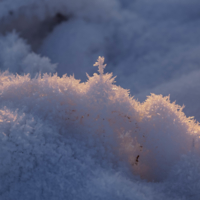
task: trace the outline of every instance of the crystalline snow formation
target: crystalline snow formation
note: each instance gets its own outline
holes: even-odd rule
[[[104,73],[104,57],[99,57],[94,66],[98,66],[100,75],[95,73],[91,78],[88,74],[88,81],[81,83],[72,76],[64,76],[60,78],[56,74],[52,75],[44,74],[31,79],[29,74],[21,76],[5,72],[0,74],[0,153],[1,164],[0,169],[0,199],[105,199],[136,199],[140,200],[159,199],[172,199],[199,198],[200,196],[196,191],[200,190],[199,173],[199,144],[200,129],[198,124],[192,118],[187,118],[182,111],[182,107],[170,102],[168,97],[151,94],[143,104],[136,101],[129,95],[129,91],[115,85],[112,73]]]
[[[179,105],[186,104],[185,112],[187,116],[193,116],[200,121],[200,109],[198,99],[200,98],[197,92],[200,84],[200,79],[195,75],[200,74],[199,68],[200,64],[199,50],[200,52],[200,27],[199,12],[200,4],[199,0],[167,0],[169,1],[157,0],[80,0],[0,0],[0,32],[4,34],[14,29],[19,32],[21,37],[25,38],[31,46],[34,51],[42,55],[50,58],[53,63],[58,63],[56,71],[60,77],[66,73],[71,75],[74,73],[77,78],[86,81],[85,71],[91,76],[94,72],[90,67],[95,61],[98,55],[104,55],[109,63],[106,71],[114,73],[117,77],[117,83],[125,88],[129,88],[132,95],[142,101],[158,86],[162,87],[157,94],[167,95],[170,94],[173,101],[176,100]],[[171,86],[170,81],[179,81],[174,83],[179,85]],[[139,94],[142,93],[144,98]]]

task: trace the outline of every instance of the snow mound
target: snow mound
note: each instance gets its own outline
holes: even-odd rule
[[[98,62],[94,64],[99,66],[100,75],[94,74],[91,78],[88,74],[88,82],[81,83],[72,76],[68,77],[65,75],[61,78],[54,74],[53,76],[46,74],[31,79],[29,75],[22,76],[10,74],[6,72],[0,74],[0,84],[1,96],[0,101],[2,117],[2,124],[1,137],[3,138],[1,148],[9,148],[12,153],[9,142],[21,143],[14,147],[17,149],[27,145],[32,149],[35,144],[36,139],[39,146],[38,137],[44,137],[41,141],[51,137],[45,135],[52,134],[57,138],[64,138],[69,137],[71,130],[77,129],[82,134],[74,133],[74,137],[79,137],[84,138],[85,145],[91,148],[98,146],[102,151],[93,152],[95,156],[101,156],[103,166],[104,157],[109,157],[113,164],[119,160],[127,161],[134,174],[138,174],[143,178],[149,180],[163,180],[167,175],[171,168],[182,155],[187,153],[192,150],[199,151],[199,139],[200,132],[199,125],[191,118],[187,118],[182,111],[182,107],[170,102],[168,97],[153,94],[142,104],[133,99],[129,94],[129,91],[115,85],[111,74],[102,72],[106,65],[103,65],[104,58],[99,57]],[[37,120],[43,120],[50,127],[52,126],[61,130],[50,133],[41,127],[44,126]],[[3,170],[9,170],[8,165],[5,163],[6,168]],[[38,147],[38,151],[44,151]]]
[[[99,67],[99,75],[95,73],[92,77],[88,75],[88,81],[81,83],[72,76],[57,77],[57,74],[51,75],[46,74],[31,78],[29,74],[21,76],[5,72],[0,74],[0,146],[1,170],[0,191],[1,199],[7,199],[16,196],[20,199],[62,199],[66,198],[75,199],[79,196],[82,199],[92,198],[107,199],[149,199],[149,196],[153,199],[179,199],[186,184],[195,180],[199,172],[198,165],[194,165],[195,170],[190,178],[186,178],[180,170],[186,168],[191,156],[187,157],[186,161],[182,161],[182,156],[190,154],[197,157],[193,157],[199,160],[199,142],[200,130],[199,125],[191,118],[187,118],[182,111],[182,107],[170,102],[169,97],[163,97],[159,95],[151,94],[143,104],[139,103],[129,95],[129,91],[114,84],[114,78],[111,73],[104,74],[104,58],[100,56],[94,65]],[[194,182],[192,188],[185,188],[183,196],[187,196],[200,187]],[[141,180],[138,176],[149,181],[165,181],[158,184],[151,184]],[[173,177],[177,177],[178,182],[174,182]],[[182,166],[182,162],[187,163]]]
[[[23,74],[24,73],[30,73],[32,77],[39,73],[51,73],[55,72],[56,66],[56,64],[52,64],[50,63],[50,59],[46,57],[41,57],[35,53],[31,52],[29,45],[27,45],[23,39],[19,38],[17,34],[15,32],[11,33],[6,36],[0,36],[0,47],[1,45],[0,54],[0,69],[3,71],[8,70],[13,73]]]

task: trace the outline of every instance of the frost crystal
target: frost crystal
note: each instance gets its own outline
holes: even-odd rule
[[[97,60],[97,62],[92,66],[98,66],[98,70],[100,74],[100,77],[102,77],[104,72],[104,68],[106,67],[106,64],[102,64],[104,63],[104,57],[100,57],[100,55]]]

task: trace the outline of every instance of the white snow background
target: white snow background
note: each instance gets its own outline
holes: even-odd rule
[[[84,200],[88,199],[101,200],[200,200],[200,195],[200,117],[200,95],[199,91],[200,81],[200,2],[195,0],[44,0],[0,0],[0,161],[0,200]]]

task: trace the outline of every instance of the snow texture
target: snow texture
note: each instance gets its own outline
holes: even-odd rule
[[[56,66],[55,64],[51,64],[50,59],[46,57],[41,57],[35,53],[31,52],[30,47],[20,38],[18,36],[15,32],[13,32],[4,37],[2,35],[0,38],[0,47],[1,45],[0,54],[0,69],[3,71],[8,70],[13,73],[23,74],[24,73],[30,73],[32,77],[39,73],[51,73],[55,72]]]
[[[95,199],[122,200],[126,199],[143,200],[200,200],[200,124],[199,88],[200,64],[199,50],[200,18],[199,12],[200,4],[198,0],[170,0],[166,1],[158,0],[73,0],[0,0],[0,147],[0,199],[5,200],[46,200],[58,200],[65,199],[76,200]],[[105,59],[108,65],[104,64]]]

